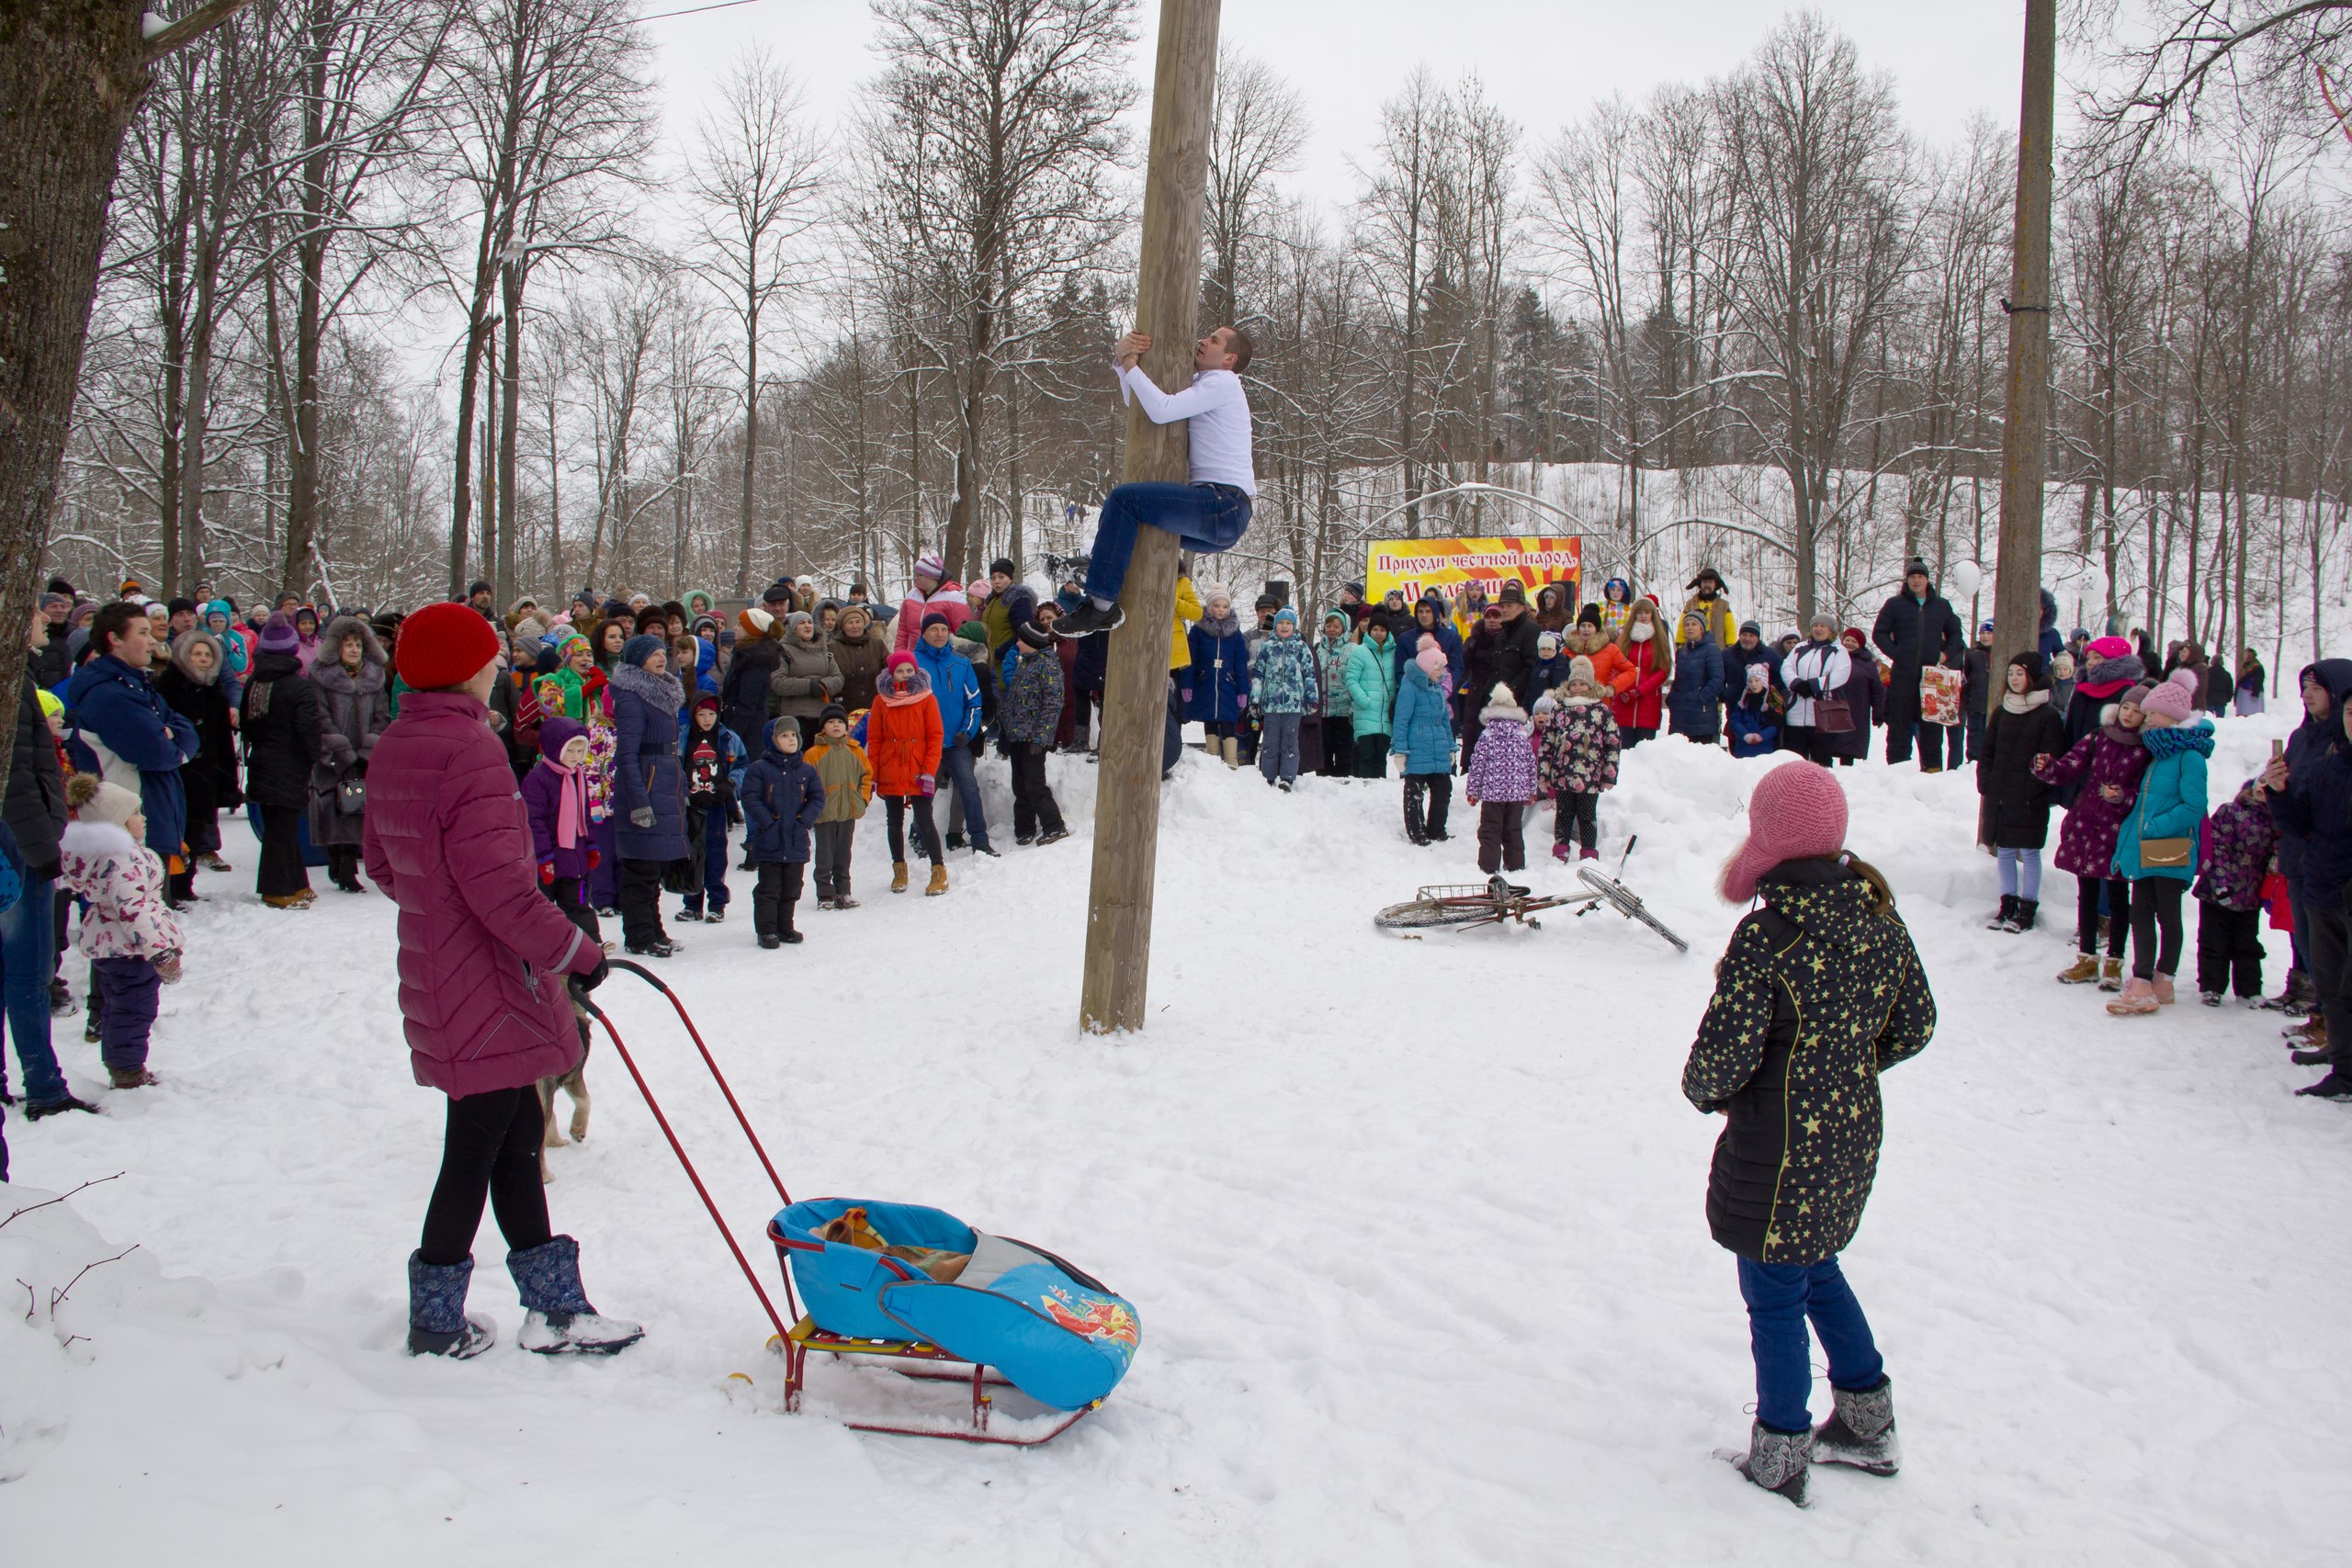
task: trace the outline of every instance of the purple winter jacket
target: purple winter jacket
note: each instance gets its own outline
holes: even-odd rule
[[[457,1098],[518,1087],[571,1070],[582,1050],[563,981],[566,971],[590,973],[603,955],[541,891],[522,801],[501,739],[488,727],[486,706],[464,693],[421,692],[402,694],[400,715],[379,739],[370,762],[364,849],[368,877],[399,904],[399,1000],[416,1081]]]
[[[1484,726],[1464,773],[1464,786],[1466,795],[1480,802],[1525,803],[1534,798],[1537,787],[1537,771],[1534,750],[1524,717],[1504,716],[1520,711],[1489,706],[1480,711]]]
[[[2211,812],[2203,825],[2202,863],[2193,892],[2198,898],[2240,911],[2255,910],[2262,906],[2261,889],[2280,835],[2265,806],[2234,797]]]
[[[2150,755],[2134,732],[2131,741],[2117,740],[2115,727],[2104,725],[2078,741],[2066,754],[2032,770],[2034,776],[2052,784],[2085,784],[2064,816],[2054,863],[2058,870],[2082,876],[2110,879],[2120,830],[2136,799],[2140,780],[2149,765]],[[2118,785],[2124,798],[2113,804],[2100,797],[2099,785]]]
[[[567,717],[556,716],[542,721],[539,744],[541,759],[524,778],[520,786],[537,864],[551,867],[558,879],[585,879],[590,872],[589,856],[595,847],[584,808],[576,844],[567,849],[556,842],[564,779],[554,768],[570,739],[587,737],[587,726]]]

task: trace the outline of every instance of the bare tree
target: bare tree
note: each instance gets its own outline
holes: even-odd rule
[[[1134,0],[873,0],[887,70],[871,89],[866,137],[873,188],[867,200],[910,246],[897,266],[920,300],[914,321],[939,324],[931,346],[951,371],[956,387],[956,491],[944,547],[951,570],[967,571],[977,565],[983,447],[1002,335],[1019,299],[1091,264],[1125,217],[1111,179],[1128,152],[1121,118],[1136,96],[1124,57],[1134,38]]]
[[[1294,171],[1308,133],[1307,118],[1300,94],[1260,60],[1227,46],[1220,51],[1206,185],[1204,242],[1208,259],[1203,321],[1240,324],[1250,314],[1239,302],[1240,259],[1249,247],[1268,238],[1264,228],[1279,209],[1274,200],[1273,176]]]
[[[799,89],[785,68],[756,49],[737,63],[721,83],[717,105],[700,122],[688,164],[689,186],[701,213],[697,265],[738,322],[743,404],[739,541],[734,577],[735,595],[749,596],[754,526],[754,484],[760,448],[761,351],[765,314],[792,281],[796,244],[815,223],[822,165]]]

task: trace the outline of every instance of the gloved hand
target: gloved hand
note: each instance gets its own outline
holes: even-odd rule
[[[920,793],[925,798],[933,797],[935,794],[936,786],[935,778],[930,774],[919,775],[918,783]]]
[[[592,992],[603,984],[609,976],[610,968],[608,959],[599,947],[592,950],[594,954],[594,962],[592,969],[573,976],[583,992]]]
[[[1250,699],[1247,694],[1242,694],[1237,697],[1237,712],[1246,712],[1250,705]]]
[[[601,852],[592,848],[587,852],[587,863],[590,869],[594,869],[601,864]]]
[[[641,807],[629,813],[632,825],[641,829],[649,829],[654,827],[656,820],[655,812],[649,807]]]
[[[1189,705],[1193,698],[1192,689],[1188,687],[1179,687],[1179,695],[1183,702]]]
[[[538,879],[543,886],[550,886],[555,879],[554,867],[551,861],[540,863],[538,866]]]
[[[1821,690],[1819,682],[1812,678],[1799,678],[1790,682],[1789,691],[1798,698],[1811,700],[1819,696]]]

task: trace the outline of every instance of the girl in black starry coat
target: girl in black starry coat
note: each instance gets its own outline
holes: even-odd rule
[[[1684,1073],[1683,1092],[1700,1111],[1727,1118],[1713,1156],[1705,1210],[1715,1240],[1736,1256],[1757,1367],[1758,1405],[1748,1451],[1736,1460],[1749,1480],[1804,1506],[1808,1463],[1817,1459],[1891,1476],[1898,1464],[1889,1381],[1864,1315],[1838,1267],[1838,1254],[1853,1237],[1873,1181],[1882,1132],[1879,1073],[1926,1047],[1937,1010],[1912,943],[1881,875],[1842,852],[1847,807],[1834,773],[1811,762],[1788,762],[1759,780],[1749,805],[1750,838],[1724,871],[1724,897],[1761,902],[1735,930]],[[1826,1353],[1836,1413],[1816,1433],[1810,1427],[1808,1319]]]

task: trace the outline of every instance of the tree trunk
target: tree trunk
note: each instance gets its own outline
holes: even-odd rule
[[[744,448],[741,475],[739,550],[734,589],[735,597],[748,600],[752,593],[750,576],[753,542],[754,489],[759,438],[758,301],[755,291],[747,301],[746,375]]]
[[[504,358],[497,465],[496,535],[493,572],[494,602],[503,611],[519,592],[516,570],[516,521],[519,416],[521,389],[520,339],[525,277],[522,266],[510,265],[503,269]]]
[[[148,46],[141,38],[140,6],[118,0],[0,0],[0,620],[19,629],[0,637],[0,694],[17,692],[28,650],[25,635],[39,588],[107,225],[107,212],[129,121],[149,83]]]

